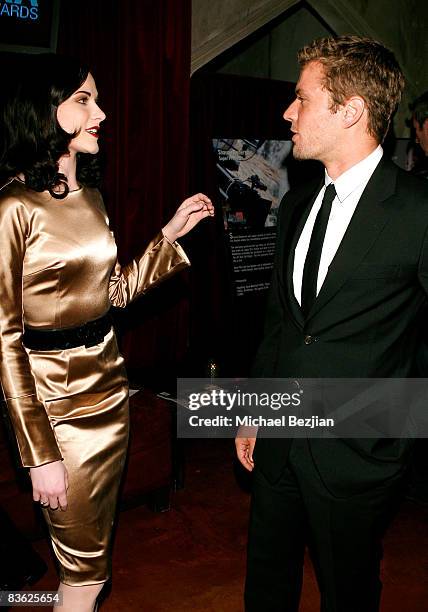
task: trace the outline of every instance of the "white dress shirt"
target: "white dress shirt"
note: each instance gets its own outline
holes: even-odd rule
[[[301,305],[302,280],[304,265],[309,246],[311,236],[317,215],[321,206],[325,190],[328,184],[334,182],[337,195],[333,201],[322,250],[317,281],[317,296],[327,275],[329,267],[337,251],[357,206],[360,198],[369,180],[381,159],[383,154],[383,148],[379,145],[374,151],[361,161],[350,168],[333,181],[325,170],[325,184],[321,189],[313,205],[295,249],[293,276],[294,293],[297,300]]]

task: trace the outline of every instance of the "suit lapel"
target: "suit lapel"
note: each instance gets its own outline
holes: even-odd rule
[[[300,306],[295,297],[293,280],[294,258],[294,251],[303,229],[313,204],[322,186],[323,182],[318,181],[303,192],[290,208],[288,218],[283,220],[286,230],[284,240],[284,253],[282,258],[285,274],[280,275],[285,282],[284,291],[288,308],[290,313],[299,327],[303,327],[305,321]]]
[[[361,197],[354,214],[330,266],[326,278],[307,318],[309,320],[325,306],[340,289],[350,275],[354,271],[371,247],[390,218],[387,208],[384,203],[395,191],[397,168],[393,163],[388,160],[382,159],[368,183]]]

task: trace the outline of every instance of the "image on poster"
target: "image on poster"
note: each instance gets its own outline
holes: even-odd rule
[[[287,162],[291,152],[292,142],[287,140],[228,139],[213,139],[213,146],[216,157],[216,176],[223,217],[224,227],[230,249],[236,295],[241,296],[265,290],[269,287],[275,247],[277,217],[279,205],[283,196],[289,189]]]

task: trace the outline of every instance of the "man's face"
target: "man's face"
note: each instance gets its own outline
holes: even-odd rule
[[[420,145],[426,155],[428,155],[428,119],[425,120],[421,127],[414,117],[413,123],[415,130],[416,140]]]
[[[334,159],[335,153],[338,149],[341,132],[341,115],[340,111],[332,113],[330,109],[330,96],[327,90],[323,88],[322,81],[324,74],[324,68],[319,62],[313,61],[306,65],[301,72],[296,88],[296,98],[283,114],[284,119],[291,122],[291,130],[294,134],[292,140],[294,144],[293,154],[296,159],[315,159],[325,163]]]

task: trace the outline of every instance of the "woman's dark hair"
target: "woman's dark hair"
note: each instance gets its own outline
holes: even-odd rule
[[[16,57],[8,64],[9,68],[1,94],[0,123],[0,183],[20,173],[24,173],[26,186],[36,191],[49,190],[53,197],[62,198],[69,192],[65,176],[58,173],[58,162],[61,156],[68,153],[69,142],[78,134],[69,134],[62,129],[57,120],[57,107],[79,89],[88,76],[89,68],[76,59],[50,54]],[[78,153],[77,158],[77,180],[82,184],[88,186],[98,186],[100,181],[99,163],[96,155]]]

